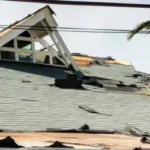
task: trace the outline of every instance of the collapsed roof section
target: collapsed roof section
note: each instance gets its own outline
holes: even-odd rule
[[[100,57],[94,57],[83,54],[77,53],[72,53],[72,56],[75,61],[76,64],[81,67],[86,66],[88,66],[94,64],[102,65],[106,65],[108,66],[109,64],[113,64],[124,65],[128,66],[132,65],[130,61],[117,60],[109,56],[109,57],[102,58]]]
[[[53,16],[54,12],[49,6],[45,6],[37,11],[30,15],[29,15],[21,20],[16,22],[0,32],[0,59],[4,60],[23,61],[23,62],[40,63],[54,65],[65,66],[68,68],[71,66],[75,71],[79,71],[79,69],[72,58],[72,57],[67,47],[62,38],[57,30],[57,26],[58,26]]]

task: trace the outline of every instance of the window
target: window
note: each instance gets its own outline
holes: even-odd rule
[[[19,40],[17,41],[18,47],[19,49],[28,50],[32,50],[32,46],[31,41],[27,41]]]
[[[49,56],[44,54],[36,54],[36,62],[38,63],[42,63],[49,64],[50,62]]]
[[[1,59],[14,60],[15,60],[15,53],[14,52],[2,51],[0,52],[1,54]]]
[[[24,52],[18,52],[19,61],[29,62],[33,62],[33,54],[32,53]]]
[[[14,40],[12,40],[7,43],[2,46],[4,47],[14,48]]]

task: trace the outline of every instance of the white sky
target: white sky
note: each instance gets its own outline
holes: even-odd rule
[[[76,52],[88,54],[94,56],[98,56],[102,57],[107,56],[111,56],[117,59],[130,60],[135,67],[136,70],[150,73],[150,36],[140,35],[135,36],[131,41],[127,41],[127,34],[103,34],[95,33],[97,34],[85,33],[66,33],[61,32],[61,34],[68,47],[71,52]],[[49,5],[55,12],[58,15],[55,17],[57,21],[59,26],[70,27],[75,27],[98,28],[102,28],[123,29],[131,29],[139,23],[143,21],[150,20],[150,9],[119,8],[103,7],[87,7],[71,6]],[[42,7],[46,4],[25,3],[11,2],[2,1],[0,0],[0,25],[8,25],[24,17]],[[149,3],[150,5],[150,0],[108,0],[114,2],[122,2]]]

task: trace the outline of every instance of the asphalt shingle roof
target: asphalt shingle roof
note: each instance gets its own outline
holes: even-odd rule
[[[42,67],[35,65],[26,64],[22,65],[15,63],[0,63],[0,92],[0,119],[1,121],[0,125],[0,129],[7,130],[18,131],[44,131],[48,128],[59,128],[65,129],[78,128],[84,124],[88,124],[92,129],[122,129],[128,124],[132,125],[141,129],[145,131],[150,131],[150,125],[149,127],[150,119],[150,97],[146,96],[139,95],[135,93],[108,91],[103,88],[87,85],[82,85],[87,89],[64,89],[56,87],[49,85],[54,83],[54,77],[65,77],[64,69],[60,69],[48,67]],[[81,68],[86,75],[90,75],[100,77],[115,79],[123,81],[126,83],[133,83],[138,82],[135,80],[141,81],[138,79],[134,79],[130,77],[125,77],[126,75],[130,75],[134,73],[134,70],[132,66],[114,65],[110,65],[110,67],[98,66],[93,66]],[[78,108],[79,105],[84,105],[103,113],[111,114],[113,116],[105,116],[96,114],[92,114]]]

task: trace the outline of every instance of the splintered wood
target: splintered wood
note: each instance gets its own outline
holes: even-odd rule
[[[114,134],[110,135],[102,134],[90,134],[70,133],[57,133],[43,132],[40,132],[36,133],[0,133],[0,139],[2,139],[6,137],[6,136],[10,136],[15,140],[17,144],[27,147],[31,147],[36,146],[41,147],[48,146],[55,142],[56,141],[62,142],[64,144],[69,146],[73,146],[74,148],[87,149],[98,149],[105,148],[116,149],[120,150],[121,149],[132,150],[133,148],[141,146],[143,148],[150,148],[150,144],[144,144],[140,142],[141,137],[136,137],[124,135],[120,135]]]

